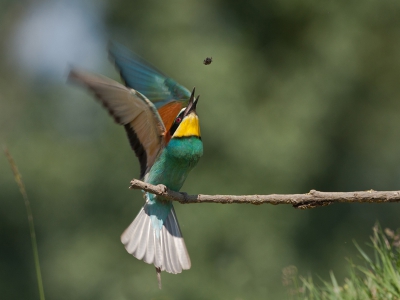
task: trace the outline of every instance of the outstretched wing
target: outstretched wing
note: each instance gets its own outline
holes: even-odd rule
[[[105,77],[84,72],[73,69],[69,75],[69,79],[75,82],[81,83],[92,91],[114,119],[116,123],[124,126],[126,130],[131,146],[139,160],[141,168],[141,172],[140,176],[144,177],[145,173],[149,170],[154,163],[160,151],[165,145],[164,137],[165,129],[164,125],[154,105],[145,97],[140,93],[132,89],[130,89],[115,81]]]
[[[146,61],[120,44],[114,43],[110,43],[109,48],[109,52],[110,58],[115,64],[120,73],[123,80],[127,86],[136,90],[145,95],[155,105],[158,110],[167,130],[169,130],[173,122],[181,109],[187,105],[191,94],[189,90],[184,87],[171,78],[170,78]]]

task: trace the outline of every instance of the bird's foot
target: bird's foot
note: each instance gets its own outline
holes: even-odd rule
[[[185,202],[189,201],[188,200],[188,194],[185,192],[179,192],[181,193],[183,197]]]

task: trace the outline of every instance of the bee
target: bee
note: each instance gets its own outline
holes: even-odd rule
[[[212,57],[206,57],[208,58],[204,59],[203,63],[204,65],[208,65],[212,63]]]

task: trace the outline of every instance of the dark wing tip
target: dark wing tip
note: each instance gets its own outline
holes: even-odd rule
[[[147,156],[146,152],[137,135],[133,128],[129,125],[131,124],[128,124],[124,125],[130,144],[132,149],[135,153],[139,161],[140,165],[140,178],[144,178],[147,168]]]

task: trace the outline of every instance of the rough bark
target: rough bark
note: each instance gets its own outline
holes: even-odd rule
[[[237,203],[258,205],[267,203],[275,205],[282,204],[289,204],[298,209],[307,209],[316,207],[329,205],[335,203],[377,203],[400,202],[400,191],[374,191],[374,190],[350,192],[324,192],[313,190],[304,194],[281,194],[259,195],[202,195],[204,194],[191,195],[181,192],[176,192],[169,189],[165,186],[160,184],[156,186],[133,178],[131,182],[130,188],[143,190],[163,197],[172,201],[177,201],[183,204],[200,203],[217,203],[226,204]]]

